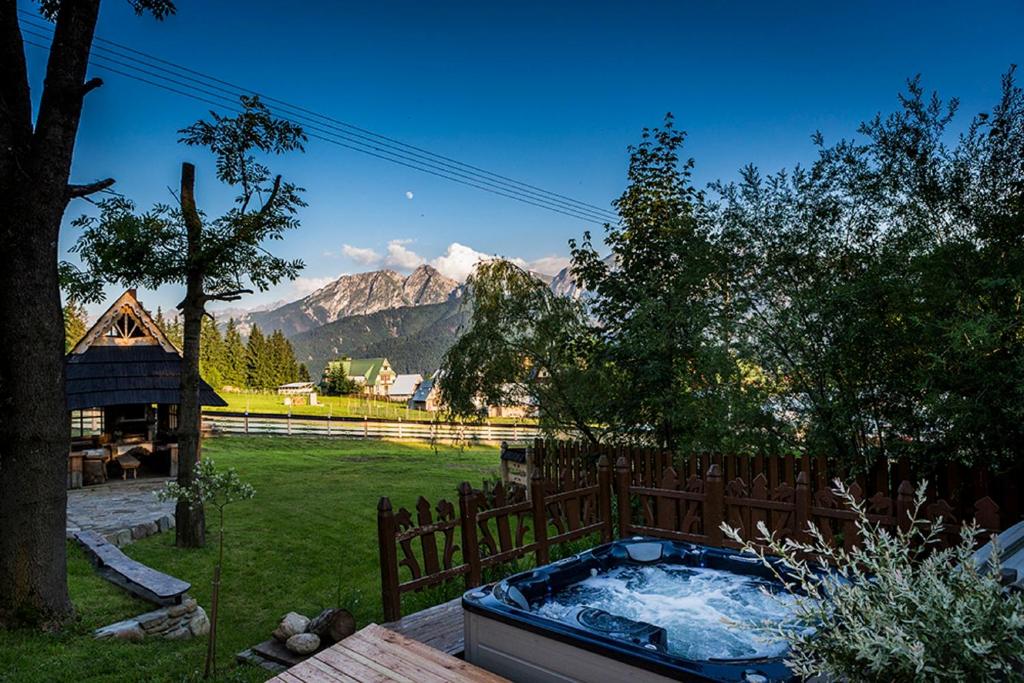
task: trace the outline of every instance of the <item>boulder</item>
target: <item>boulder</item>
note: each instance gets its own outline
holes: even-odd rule
[[[355,620],[351,613],[344,609],[338,608],[330,608],[322,611],[318,616],[311,620],[306,630],[319,636],[323,642],[334,643],[344,639],[355,632],[356,628]]]
[[[316,634],[310,633],[300,633],[289,637],[284,646],[290,651],[296,654],[302,655],[311,654],[319,648],[320,644],[320,638]]]
[[[274,638],[282,642],[286,642],[291,637],[305,632],[309,624],[309,619],[302,615],[294,612],[290,612],[283,616],[281,621],[272,634]]]
[[[96,630],[93,635],[97,638],[110,638],[135,642],[143,641],[146,635],[136,619],[129,619],[106,626]]]
[[[210,629],[210,622],[204,609],[197,606],[191,614],[191,618],[189,622],[189,629],[193,636],[200,636],[208,634]]]

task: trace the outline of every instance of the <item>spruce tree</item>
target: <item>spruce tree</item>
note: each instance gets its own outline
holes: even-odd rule
[[[224,344],[215,321],[211,316],[205,316],[201,322],[200,373],[203,379],[215,389],[224,385],[225,356]]]
[[[263,390],[273,385],[273,369],[270,344],[258,326],[254,325],[250,333],[246,351],[246,360],[248,383],[249,388]]]
[[[224,384],[234,387],[248,387],[247,358],[246,348],[243,343],[235,321],[232,317],[228,322],[225,332],[224,343]]]

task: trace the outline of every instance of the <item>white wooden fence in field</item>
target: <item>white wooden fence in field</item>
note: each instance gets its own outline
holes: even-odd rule
[[[203,412],[203,428],[213,433],[234,434],[261,434],[379,439],[417,439],[424,440],[494,442],[528,440],[539,436],[540,432],[535,424],[503,423],[488,422],[468,424],[441,422],[386,420],[371,418],[345,418],[301,415],[213,412]]]

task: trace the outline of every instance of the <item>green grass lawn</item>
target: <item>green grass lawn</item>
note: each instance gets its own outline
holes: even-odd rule
[[[268,677],[264,670],[234,664],[235,653],[268,637],[282,614],[294,610],[310,616],[338,603],[354,612],[359,626],[381,619],[375,509],[380,495],[388,495],[394,504],[412,508],[418,495],[456,501],[455,487],[465,479],[476,484],[499,469],[496,448],[434,449],[426,444],[271,437],[219,437],[204,442],[204,457],[215,459],[219,466],[232,466],[257,489],[255,499],[228,506],[226,561],[222,582],[218,658],[223,680],[260,681]],[[95,576],[90,564],[76,547],[69,552],[69,586],[79,617],[61,634],[49,635],[27,632],[0,633],[0,681],[178,681],[200,678],[206,639],[174,642],[151,639],[139,644],[96,641],[90,635],[94,628],[147,611],[150,607]],[[215,545],[199,550],[175,549],[172,534],[159,534],[126,547],[128,556],[194,584],[191,593],[208,609]],[[414,596],[406,602],[406,613],[441,600],[457,588]]]
[[[229,404],[225,407],[205,407],[204,411],[217,411],[286,414],[291,409],[292,415],[312,415],[323,416],[392,419],[430,421],[444,417],[437,413],[408,409],[405,403],[401,403],[346,396],[317,396],[318,405],[284,406],[284,396],[272,393],[232,393],[224,392],[220,394]],[[510,418],[490,418],[490,422],[510,424],[518,420]],[[519,423],[531,423],[533,420],[519,419]]]

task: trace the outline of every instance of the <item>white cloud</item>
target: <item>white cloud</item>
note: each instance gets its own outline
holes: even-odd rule
[[[479,261],[491,258],[488,254],[476,251],[470,247],[454,242],[448,246],[445,254],[432,260],[431,265],[444,275],[461,282],[465,280],[472,272],[474,267]]]
[[[537,272],[552,276],[556,275],[562,270],[570,265],[570,257],[564,256],[550,255],[533,261],[528,264],[529,268]]]
[[[407,191],[406,190],[405,195],[408,200],[412,200],[415,194],[411,191]]]
[[[425,263],[425,259],[404,245],[412,241],[395,239],[390,241],[387,246],[387,255],[384,262],[384,266],[404,270],[412,270]]]
[[[368,248],[360,248],[345,243],[342,248],[342,252],[345,256],[362,265],[367,266],[375,265],[379,263],[382,256],[372,249]]]
[[[321,288],[335,281],[337,277],[326,276],[322,277],[307,277],[301,276],[290,282],[294,295],[298,297],[304,297]]]

